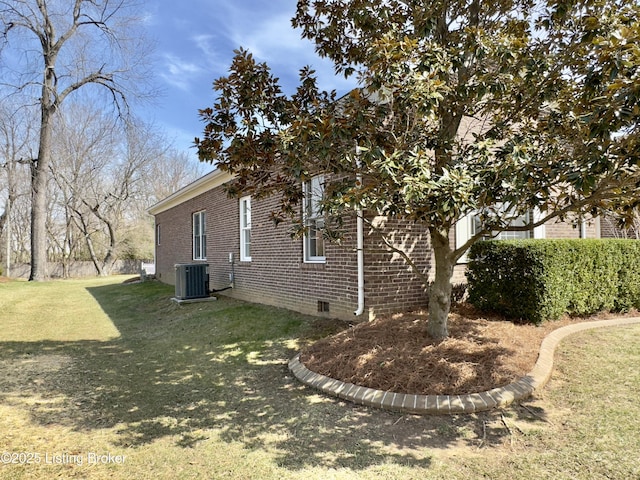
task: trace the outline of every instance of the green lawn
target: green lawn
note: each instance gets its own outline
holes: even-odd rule
[[[0,285],[0,478],[175,479],[225,478],[236,479],[523,479],[640,478],[638,457],[640,397],[640,326],[587,332],[564,341],[558,353],[555,376],[539,397],[510,409],[469,416],[420,417],[372,410],[325,397],[299,384],[288,372],[285,364],[301,345],[332,331],[336,324],[282,310],[223,298],[215,302],[179,306],[169,300],[174,290],[159,283],[124,284],[122,278],[63,281],[43,283],[11,282]]]

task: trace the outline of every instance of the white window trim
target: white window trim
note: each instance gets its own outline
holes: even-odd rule
[[[326,263],[326,255],[318,256],[313,256],[309,254],[309,245],[310,238],[306,230],[303,237],[303,259],[304,263],[312,263],[319,264]],[[324,175],[319,175],[314,177],[310,181],[303,183],[303,194],[304,198],[303,207],[303,217],[305,228],[307,225],[308,217],[307,204],[309,192],[309,185],[312,185],[316,181],[322,185],[324,182]],[[323,249],[325,247],[323,238]],[[316,219],[316,217],[312,217],[312,219]]]
[[[456,249],[461,247],[472,237],[471,233],[473,230],[473,226],[472,224],[475,213],[470,213],[459,219],[455,226],[455,231]],[[468,249],[457,262],[459,263],[468,263]]]
[[[193,260],[206,260],[206,211],[202,210],[192,214],[192,254]],[[198,223],[201,229],[200,234],[196,237],[196,217],[198,217]],[[196,255],[196,242],[198,242],[200,250],[200,256]]]
[[[474,218],[477,214],[477,212],[471,212],[460,219],[455,226],[456,244],[456,248],[459,248],[467,242],[473,235],[473,226]],[[534,228],[530,238],[539,239],[545,238],[545,224]],[[540,220],[543,216],[539,209],[535,208],[533,211],[533,221],[534,223]],[[458,261],[458,263],[468,263],[467,251]]]
[[[546,233],[545,224],[541,225],[533,229],[533,239],[542,239],[546,238]],[[533,222],[535,223],[541,220],[544,216],[540,209],[536,207],[533,211]]]
[[[240,261],[250,262],[252,259],[251,255],[245,255],[246,239],[245,235],[247,231],[250,237],[249,244],[249,248],[251,248],[251,196],[246,196],[239,199],[239,205],[240,233]],[[248,213],[247,218],[245,218],[245,211]],[[245,204],[248,208],[245,210]]]

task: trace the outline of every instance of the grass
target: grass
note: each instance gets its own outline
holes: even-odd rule
[[[418,479],[639,478],[636,449],[640,436],[635,420],[640,414],[640,373],[636,367],[640,354],[640,328],[632,327],[586,332],[565,341],[557,355],[557,366],[552,381],[539,396],[519,406],[471,416],[418,417],[368,409],[325,397],[299,384],[287,371],[286,362],[301,346],[336,329],[333,323],[274,308],[249,304],[222,297],[216,302],[179,306],[169,301],[173,289],[158,283],[123,284],[121,276],[107,279],[63,281],[45,283],[9,282],[0,286],[0,452],[39,454],[39,464],[0,464],[0,478],[175,479],[206,478],[255,479]],[[123,462],[87,465],[91,453],[124,457]]]
[[[2,321],[2,330],[0,334],[3,341],[38,341],[45,340],[58,341],[99,340],[106,341],[116,338],[119,334],[116,328],[107,315],[96,303],[84,287],[84,281],[71,281],[54,283],[26,282],[19,281],[0,285],[0,313]],[[92,282],[96,287],[114,282],[111,278]]]

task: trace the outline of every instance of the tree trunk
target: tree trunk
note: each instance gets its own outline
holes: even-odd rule
[[[90,257],[99,276],[104,276],[101,264],[98,260],[91,237],[86,221],[82,215],[78,214],[79,220],[79,225],[84,236],[87,247],[89,251]]]
[[[52,129],[51,121],[52,111],[44,105],[42,106],[42,107],[38,158],[31,165],[32,180],[31,233],[31,266],[30,281],[42,281],[46,279],[47,253],[47,234],[46,230],[47,212],[47,175],[49,170]]]
[[[65,235],[62,247],[63,254],[62,258],[63,278],[70,278],[70,269],[71,257],[73,249],[72,224],[73,223],[72,210],[69,206],[69,199],[65,197]]]
[[[107,253],[104,259],[103,264],[103,270],[101,274],[102,276],[110,275],[113,269],[116,260],[115,251],[116,246],[117,242],[116,238],[116,234],[112,224],[109,222],[107,222],[108,228],[110,241]]]
[[[98,275],[101,276],[106,276],[103,270],[102,266],[98,260],[90,235],[86,234],[85,238],[87,246],[89,250],[90,256]]]
[[[5,234],[5,267],[4,276],[11,277],[11,237],[12,231],[11,216],[12,212],[11,212],[15,198],[13,183],[10,166],[8,166],[8,191],[9,191],[4,213],[5,219],[3,230]]]
[[[116,260],[115,254],[117,242],[117,237],[113,222],[109,221],[107,217],[99,213],[97,205],[92,211],[97,218],[104,223],[109,234],[109,247],[102,263],[102,267],[99,273],[102,276],[110,275]]]
[[[429,296],[429,312],[427,329],[430,336],[436,340],[441,340],[448,337],[448,315],[450,311],[451,303],[451,293],[452,289],[451,280],[455,263],[446,233],[439,232],[434,229],[430,229],[432,248],[434,252],[435,260],[435,279],[430,287]]]

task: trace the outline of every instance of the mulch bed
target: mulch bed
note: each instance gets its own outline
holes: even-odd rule
[[[462,394],[475,393],[506,385],[531,371],[537,359],[541,341],[550,332],[565,325],[596,318],[565,318],[552,322],[545,322],[540,326],[512,323],[501,318],[482,315],[466,304],[453,309],[449,319],[449,338],[440,342],[433,341],[427,334],[427,312],[416,312],[395,315],[356,325],[335,335],[318,341],[301,352],[301,362],[312,371],[346,382],[381,390],[412,394]]]

